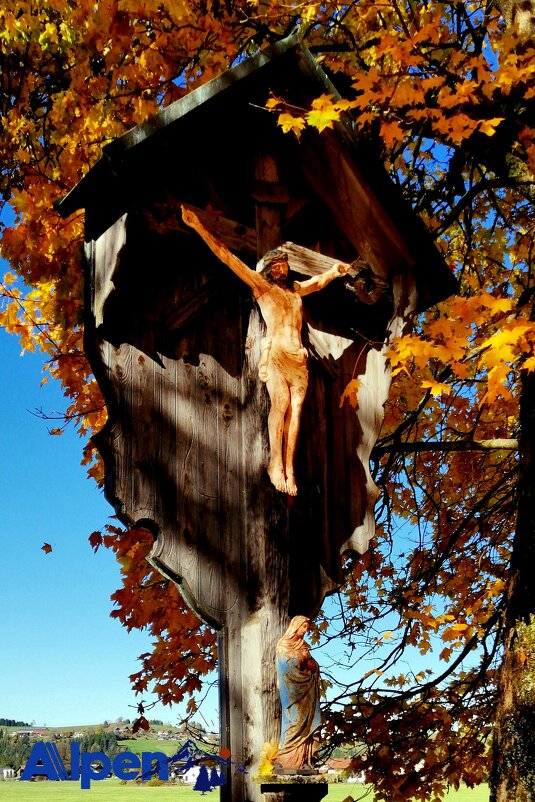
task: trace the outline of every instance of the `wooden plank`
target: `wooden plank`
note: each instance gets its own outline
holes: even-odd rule
[[[133,523],[133,513],[131,503],[133,496],[132,471],[132,419],[131,415],[132,395],[132,387],[130,382],[131,368],[131,349],[126,345],[115,347],[105,341],[100,344],[101,357],[109,376],[110,385],[113,389],[114,397],[106,396],[106,402],[110,416],[109,425],[94,439],[99,450],[111,452],[107,469],[111,473],[106,489],[106,496],[115,507],[121,518]],[[120,418],[115,412],[120,409]]]
[[[246,511],[243,506],[242,480],[241,406],[240,402],[241,388],[241,381],[220,368],[219,373],[218,424],[219,489],[220,499],[218,515],[220,534],[221,564],[223,571],[220,604],[221,619],[226,621],[228,612],[239,603],[239,579],[243,574],[244,544],[244,525]]]
[[[221,578],[220,563],[222,557],[218,513],[220,504],[219,487],[219,463],[217,430],[218,426],[217,410],[219,389],[218,384],[218,365],[211,356],[201,354],[197,371],[197,411],[196,415],[198,423],[197,448],[196,483],[197,511],[196,546],[199,552],[198,567],[198,598],[202,609],[210,611],[220,611]]]
[[[186,584],[182,590],[189,605],[201,613],[198,602],[199,586],[198,560],[199,556],[196,544],[196,537],[199,520],[197,486],[198,439],[199,429],[197,417],[198,395],[197,367],[179,360],[176,365],[176,402],[174,411],[175,419],[177,450],[175,456],[177,468],[177,509],[176,537],[170,532],[166,532],[166,542],[170,540],[174,548],[169,553],[169,565],[183,577]]]
[[[272,199],[266,202],[266,187],[272,184],[272,198],[278,198],[281,193],[277,163],[275,157],[269,153],[259,153],[256,158],[255,169],[255,180],[262,183],[263,192],[256,201],[256,220],[257,256],[258,260],[269,250],[278,246],[281,242],[282,218],[282,211],[286,203],[285,194],[282,202]]]
[[[328,256],[292,242],[286,241],[279,246],[287,255],[290,267],[294,271],[300,273],[306,276],[311,277],[322,274],[333,267],[340,259]]]
[[[126,232],[127,214],[125,214],[101,236],[96,241],[94,247],[94,264],[92,273],[94,278],[93,289],[92,307],[95,329],[103,323],[104,305],[109,295],[114,289],[113,277],[119,262],[121,252],[126,243]]]
[[[160,511],[160,497],[157,488],[157,448],[158,428],[154,422],[160,418],[159,399],[155,397],[156,385],[155,375],[156,371],[155,362],[142,351],[130,345],[131,356],[129,380],[132,386],[132,424],[135,435],[132,446],[132,495],[131,499],[132,513],[135,521],[146,520],[153,520],[161,525],[163,520]]]
[[[256,230],[241,223],[230,219],[219,213],[197,207],[188,203],[184,202],[199,218],[204,225],[233,252],[256,258]],[[173,232],[179,232],[191,235],[191,229],[183,223],[180,208],[182,203],[175,198],[170,196],[162,208],[162,204],[150,211],[146,211],[144,215],[149,224],[151,230],[163,235]]]
[[[355,413],[361,432],[356,451],[356,456],[363,468],[365,485],[363,502],[364,506],[364,514],[362,522],[357,525],[349,537],[341,546],[341,553],[351,551],[363,554],[367,549],[370,541],[375,535],[374,507],[380,493],[372,478],[370,468],[370,454],[379,434],[384,415],[384,403],[387,399],[390,382],[390,374],[385,354],[378,350],[370,349],[367,354],[365,372],[359,375],[358,408]]]
[[[388,399],[391,381],[391,374],[387,354],[393,339],[402,335],[410,325],[411,317],[418,305],[418,296],[413,274],[410,270],[393,278],[394,314],[387,327],[387,333],[383,347],[379,349],[371,349],[367,354],[365,374],[359,377],[361,383],[358,393],[358,408],[356,414],[362,432],[357,450],[357,455],[365,471],[366,514],[362,523],[352,532],[351,536],[342,546],[342,553],[346,550],[354,550],[361,554],[365,552],[375,534],[374,506],[379,496],[379,491],[371,476],[370,467],[370,457],[382,425],[384,414],[384,405]]]
[[[193,323],[197,317],[205,312],[205,306],[217,296],[220,290],[219,282],[213,278],[207,281],[184,297],[178,306],[170,311],[163,319],[163,328],[167,331],[177,331]]]
[[[241,686],[242,709],[237,711],[233,726],[242,732],[244,760],[251,773],[244,778],[245,799],[260,800],[259,789],[250,776],[255,774],[264,741],[276,742],[279,736],[280,720],[279,697],[276,683],[275,644],[288,623],[288,518],[286,497],[274,490],[267,476],[266,469],[269,457],[266,426],[267,406],[267,393],[264,385],[257,379],[257,367],[260,354],[260,343],[265,329],[258,310],[254,309],[251,315],[247,335],[246,358],[243,373],[243,458],[245,505],[247,511],[245,539],[246,545],[244,599],[246,618],[242,617],[240,631],[241,647],[240,662],[235,668],[235,677]]]
[[[159,365],[154,365],[154,408],[151,419],[154,432],[153,446],[154,450],[154,474],[151,480],[156,483],[159,533],[148,560],[154,565],[156,560],[162,556],[162,551],[165,541],[164,532],[176,530],[177,484],[177,454],[178,448],[176,422],[176,361],[159,354]],[[177,553],[173,555],[174,564],[180,565],[180,548],[177,542]],[[169,551],[170,540],[166,544]]]

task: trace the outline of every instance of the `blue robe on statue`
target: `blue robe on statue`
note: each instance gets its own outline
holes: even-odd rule
[[[313,754],[315,750],[314,735],[321,725],[319,677],[319,668],[315,660],[308,655],[291,657],[279,655],[277,661],[277,673],[282,711],[281,731],[278,754],[276,763],[279,767],[297,769],[311,766]]]

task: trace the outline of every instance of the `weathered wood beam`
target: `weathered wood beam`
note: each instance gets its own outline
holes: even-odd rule
[[[167,331],[174,331],[179,330],[190,324],[202,313],[206,310],[206,304],[208,303],[218,295],[218,284],[217,279],[213,278],[206,281],[203,285],[192,292],[182,300],[180,307],[171,310],[164,319],[163,324],[163,328]]]
[[[341,260],[332,257],[326,256],[303,246],[297,245],[292,242],[285,242],[279,247],[287,254],[291,270],[302,274],[311,277],[318,275],[332,268],[333,265]]]
[[[226,218],[219,214],[200,209],[188,203],[188,208],[194,211],[204,225],[231,250],[252,259],[256,259],[256,231],[238,222]],[[219,284],[214,277],[206,282],[183,299],[179,307],[170,311],[163,322],[166,331],[177,331],[192,323],[205,309],[206,305],[217,296]],[[152,214],[150,224],[152,229],[162,233],[176,230],[191,235],[191,228],[182,222],[179,204],[178,211],[172,218],[157,222]]]
[[[374,303],[381,296],[392,291],[390,284],[379,276],[363,260],[353,263],[353,271],[344,277],[344,285],[362,302],[367,304]],[[286,242],[281,245],[281,249],[288,255],[290,267],[293,271],[312,277],[320,274],[330,269],[341,260],[326,256],[302,246],[297,245],[291,242]]]
[[[257,155],[255,166],[255,180],[253,188],[253,194],[256,204],[257,259],[259,260],[267,251],[276,247],[280,244],[282,227],[283,211],[289,200],[289,195],[279,183],[279,173],[276,159],[271,153],[262,153]]]
[[[183,204],[193,211],[205,226],[232,251],[256,259],[257,247],[257,236],[255,230],[239,222],[231,220],[216,212],[209,211],[187,204]],[[181,202],[173,199],[166,205],[166,209],[172,209],[172,214],[158,220],[154,213],[145,215],[152,230],[162,234],[178,231],[190,235],[192,230],[183,223],[180,210]]]

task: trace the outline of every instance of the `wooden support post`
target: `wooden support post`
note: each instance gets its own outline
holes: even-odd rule
[[[276,676],[275,645],[288,623],[288,518],[286,497],[273,489],[265,470],[268,458],[268,447],[265,423],[267,412],[267,400],[264,387],[256,378],[263,324],[257,309],[252,311],[249,323],[243,381],[243,431],[249,433],[249,440],[244,446],[243,478],[257,476],[257,481],[243,483],[245,496],[242,521],[236,521],[235,531],[241,531],[242,553],[239,599],[226,611],[220,667],[222,744],[230,750],[233,763],[226,785],[221,788],[223,802],[262,802],[260,786],[253,778],[257,775],[260,756],[265,742],[278,743],[280,727],[280,707]],[[246,773],[239,771],[240,762],[246,767]]]
[[[278,247],[281,243],[281,237],[283,213],[283,207],[287,205],[289,198],[288,193],[279,183],[279,173],[276,160],[272,154],[262,154],[257,157],[255,168],[255,182],[252,194],[256,203],[257,255],[258,260],[269,250]]]

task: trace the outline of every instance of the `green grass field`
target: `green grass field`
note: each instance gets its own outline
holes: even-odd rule
[[[154,738],[146,737],[140,737],[130,740],[119,740],[120,751],[130,751],[136,754],[140,754],[144,752],[161,752],[168,756],[176,755],[183,741],[165,740],[158,740]]]
[[[10,781],[0,782],[0,802],[187,802],[201,802],[203,796],[189,786],[142,787],[133,784],[121,785],[116,778],[92,783],[90,790],[81,790],[77,782],[32,782]],[[355,784],[340,784],[330,784],[327,802],[342,802],[350,795],[355,801],[364,796],[365,787]],[[464,789],[448,794],[446,798],[447,802],[488,802],[489,795],[487,786],[483,785],[475,789]],[[204,795],[213,802],[217,802],[218,796],[217,790]],[[373,802],[373,795],[369,794],[364,798],[369,802]]]

